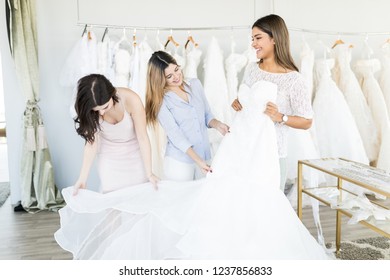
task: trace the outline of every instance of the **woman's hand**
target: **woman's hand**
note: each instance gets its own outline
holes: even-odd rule
[[[269,102],[266,104],[266,108],[264,112],[264,113],[270,117],[272,121],[276,122],[280,123],[282,120],[283,113],[282,115],[278,110],[278,109],[277,105],[271,102]]]
[[[86,189],[86,183],[81,181],[77,181],[74,185],[73,188],[73,195],[77,195],[80,188],[81,189]]]
[[[197,163],[197,164],[200,168],[203,173],[205,174],[209,172],[213,173],[212,172],[212,168],[204,161],[200,161],[198,162]]]
[[[239,99],[235,99],[231,105],[232,108],[236,111],[240,111],[242,108],[242,106],[238,100]]]
[[[155,190],[158,190],[158,185],[157,185],[160,180],[160,178],[152,173],[149,177],[148,175],[148,179],[150,183],[152,183],[153,186]]]
[[[223,135],[224,135],[229,132],[229,126],[223,123],[216,119],[212,119],[209,123],[208,126],[217,130]]]
[[[218,122],[215,128],[216,129],[224,136],[226,133],[231,132],[229,131],[230,127],[224,123],[223,123],[219,121]]]

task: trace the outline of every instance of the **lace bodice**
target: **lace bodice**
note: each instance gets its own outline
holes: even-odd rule
[[[256,62],[253,62],[248,64],[244,74],[243,83],[244,83],[251,87],[254,84],[259,81],[267,81],[277,85],[277,95],[276,104],[280,112],[284,114],[303,117],[309,119],[313,118],[313,113],[310,100],[310,95],[301,74],[295,71],[284,73],[272,73],[261,70]],[[276,129],[279,153],[280,157],[287,157],[287,140],[288,126],[277,123],[275,125]]]

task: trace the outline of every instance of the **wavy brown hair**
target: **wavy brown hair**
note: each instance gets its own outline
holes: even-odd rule
[[[115,87],[111,83],[105,76],[98,74],[91,74],[79,79],[77,87],[77,95],[75,105],[77,116],[74,120],[77,133],[87,141],[92,144],[95,140],[95,135],[100,129],[100,119],[99,112],[92,109],[96,107],[106,104],[112,97],[114,105],[119,102]]]
[[[148,63],[146,93],[145,107],[146,117],[146,123],[154,126],[157,122],[157,118],[163,101],[163,98],[166,92],[166,80],[164,70],[171,64],[179,66],[174,58],[169,54],[163,51],[155,51],[152,55]],[[184,86],[181,86],[182,90],[184,90]]]
[[[294,62],[290,52],[290,44],[289,33],[286,25],[283,19],[279,16],[274,14],[270,14],[257,20],[253,25],[252,30],[255,26],[275,40],[275,59],[277,64],[287,69],[292,70],[299,71],[297,67]]]

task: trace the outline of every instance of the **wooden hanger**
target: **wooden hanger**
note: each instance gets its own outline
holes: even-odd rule
[[[195,48],[199,46],[198,43],[196,43],[191,35],[189,35],[185,44],[185,49],[187,49],[189,43],[191,42],[194,46]]]
[[[342,44],[344,44],[344,41],[340,40],[342,39],[337,39],[332,47],[333,50],[337,45]]]
[[[389,38],[383,43],[382,48],[384,48],[388,45],[390,45],[390,38]]]
[[[176,46],[174,47],[178,47],[179,46],[179,42],[178,44],[174,39],[172,35],[172,31],[171,29],[171,34],[169,35],[165,44],[164,45],[164,49],[166,49],[167,45],[171,42]]]

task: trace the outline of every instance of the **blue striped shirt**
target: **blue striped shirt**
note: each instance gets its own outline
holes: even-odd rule
[[[188,103],[171,91],[168,91],[163,98],[163,102],[158,115],[158,119],[166,134],[168,139],[165,155],[182,162],[193,163],[193,160],[185,152],[191,147],[202,159],[207,160],[211,159],[210,146],[207,130],[209,122],[214,118],[204,92],[201,82],[197,79],[191,79],[185,86],[185,90],[188,94],[189,99]]]

